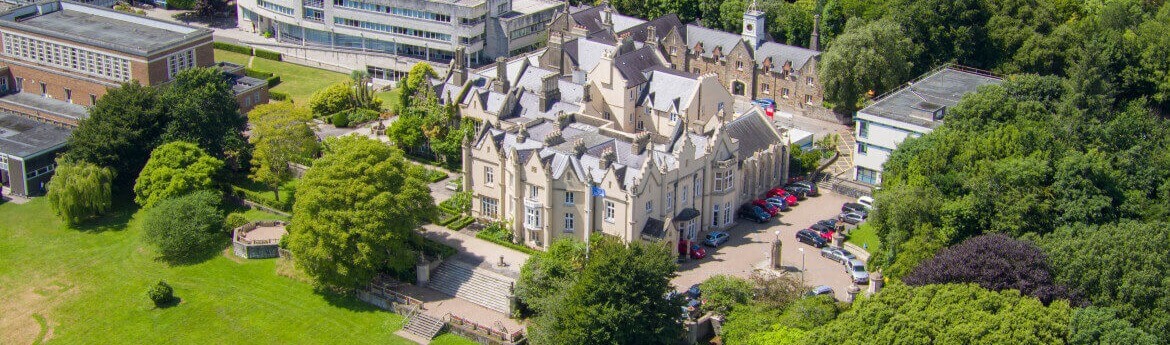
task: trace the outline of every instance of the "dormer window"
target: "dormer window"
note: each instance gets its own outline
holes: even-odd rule
[[[743,65],[744,65],[742,61],[736,61],[736,66],[737,70],[742,71],[743,69]],[[750,27],[750,24],[749,25]]]
[[[678,122],[679,117],[677,113],[675,112],[671,112],[670,116],[670,120],[671,124],[674,124]]]

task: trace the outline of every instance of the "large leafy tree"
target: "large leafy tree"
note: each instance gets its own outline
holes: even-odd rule
[[[1117,318],[1114,311],[1108,308],[1089,307],[1073,311],[1068,340],[1068,344],[1075,345],[1114,344],[1149,345],[1159,344],[1159,337],[1135,327],[1128,321]]]
[[[836,111],[850,113],[858,109],[865,96],[871,92],[875,94],[887,91],[909,79],[915,66],[913,58],[917,47],[906,35],[899,23],[885,19],[868,23],[856,19],[850,20],[844,33],[836,38],[833,44],[821,55],[820,78],[825,90],[825,100],[833,104]]]
[[[827,344],[850,343],[866,343],[889,344],[895,343],[992,344],[1063,344],[1067,335],[1071,310],[1067,303],[1056,302],[1046,307],[1036,299],[1024,296],[1013,290],[993,292],[972,284],[950,284],[915,287],[893,284],[871,298],[861,299],[836,319],[812,330],[809,335],[809,343]]]
[[[1035,297],[1047,304],[1056,299],[1070,299],[1070,293],[1066,287],[1056,284],[1045,254],[1041,249],[1032,244],[1001,234],[991,234],[974,237],[940,251],[932,258],[921,263],[902,280],[906,283],[913,286],[932,284],[961,283],[975,283],[986,289],[997,291],[1012,289],[1020,291],[1024,295]]]
[[[430,79],[438,77],[436,71],[427,62],[419,62],[412,67],[404,81],[401,85],[399,106],[404,108],[410,106],[416,97],[416,94],[422,89],[431,89]],[[394,109],[397,112],[401,109]]]
[[[146,211],[142,222],[144,242],[154,245],[163,260],[173,263],[190,263],[211,256],[227,242],[228,237],[224,224],[225,217],[219,208],[222,197],[218,192],[204,190],[159,202],[155,207]]]
[[[680,340],[682,330],[679,318],[680,300],[662,298],[671,289],[670,280],[674,275],[675,265],[670,250],[660,245],[640,242],[623,244],[620,240],[606,237],[596,237],[593,241],[589,258],[579,272],[568,277],[558,294],[556,303],[538,303],[533,306],[537,315],[530,326],[530,339],[535,344],[673,344]]]
[[[131,187],[154,147],[158,145],[166,123],[163,111],[158,105],[158,89],[141,85],[135,80],[108,91],[89,111],[89,117],[80,121],[78,128],[73,132],[68,140],[69,149],[64,156],[66,161],[87,163],[112,169],[115,175],[115,187]]]
[[[200,190],[210,190],[215,188],[217,179],[223,166],[223,162],[209,155],[193,143],[178,141],[159,146],[151,153],[151,157],[141,172],[134,187],[135,197],[135,202],[146,208],[151,207],[163,200]]]
[[[532,310],[551,310],[555,308],[561,293],[573,280],[576,275],[583,270],[585,263],[585,244],[580,241],[563,238],[552,243],[547,251],[535,254],[521,267],[520,277],[516,284],[515,295],[526,307]]]
[[[990,45],[986,24],[991,15],[984,0],[899,0],[891,4],[890,8],[898,9],[889,12],[888,16],[904,28],[912,41],[922,45],[917,62],[915,73],[922,73],[932,66],[952,61],[975,67],[986,68],[998,58],[996,49],[988,49]]]
[[[182,71],[163,90],[160,96],[159,105],[166,114],[167,123],[161,142],[166,142],[182,140],[194,143],[213,156],[220,158],[237,158],[245,148],[238,146],[244,143],[240,134],[246,120],[239,112],[238,104],[223,72],[216,68],[193,68]]]
[[[111,169],[100,167],[90,163],[82,162],[76,163],[59,160],[54,176],[49,182],[47,198],[54,212],[68,224],[75,225],[97,216],[102,215],[110,209],[112,202],[112,187],[114,173]]]
[[[350,82],[337,82],[313,93],[309,101],[308,105],[314,116],[321,117],[327,116],[350,108],[350,105],[355,96]]]
[[[259,105],[247,114],[252,127],[248,141],[253,145],[252,168],[251,178],[272,187],[275,196],[279,201],[279,185],[293,177],[288,163],[298,163],[307,164],[320,148],[317,138],[309,124],[312,116],[308,110],[286,102]]]
[[[1061,228],[1045,238],[1043,244],[1056,271],[1058,281],[1082,292],[1096,306],[1108,307],[1116,311],[1117,316],[1152,334],[1164,334],[1164,330],[1170,329],[1170,280],[1165,273],[1170,270],[1170,258],[1165,254],[1166,248],[1170,248],[1170,224],[1163,222],[1139,222],[1128,221],[1117,224],[1096,226],[1086,225],[1073,225]]]
[[[322,157],[315,161],[298,185],[292,221],[285,242],[300,268],[320,287],[349,290],[363,286],[381,270],[406,271],[413,265],[417,255],[411,247],[415,229],[434,213],[434,203],[420,168],[404,161],[401,151],[370,138],[347,136],[326,141]]]
[[[736,306],[746,304],[752,299],[753,286],[749,281],[742,278],[725,275],[715,275],[700,284],[704,302],[701,307],[706,311],[711,311],[722,315],[726,315]]]

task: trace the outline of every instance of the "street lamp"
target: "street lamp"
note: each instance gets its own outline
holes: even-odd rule
[[[804,248],[797,248],[800,252],[802,257],[801,276],[801,284],[803,287],[804,283],[805,261],[805,252]]]

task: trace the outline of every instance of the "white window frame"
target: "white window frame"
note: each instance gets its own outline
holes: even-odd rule
[[[720,217],[721,205],[718,203],[714,203],[713,208],[713,215],[712,220],[713,218],[712,226],[716,226],[716,227],[721,225],[720,223],[721,219]]]
[[[498,216],[498,200],[493,198],[485,197],[481,197],[481,211],[484,215],[494,217]]]
[[[665,193],[665,205],[664,210],[668,211],[673,209],[674,203],[674,195],[673,191],[672,191]]]
[[[530,185],[529,188],[529,194],[528,192],[529,199],[536,200],[538,199],[539,193],[539,189],[538,187],[534,185]]]
[[[605,201],[605,207],[604,220],[609,223],[614,223],[615,219],[615,204],[611,201]]]
[[[645,207],[646,212],[649,213],[653,212],[653,202],[652,200],[646,202]]]
[[[484,172],[485,184],[490,185],[494,183],[494,173],[492,167],[484,167]]]
[[[575,218],[574,214],[570,213],[566,213],[564,220],[564,233],[571,233],[575,231]]]
[[[531,230],[541,230],[541,211],[539,207],[535,206],[525,206],[525,218],[524,225],[526,229]]]
[[[724,216],[724,225],[728,225],[731,224],[732,219],[731,214],[733,213],[731,208],[731,204],[732,203],[728,202],[724,204],[725,211]]]
[[[565,194],[565,205],[574,205],[575,203],[575,193],[570,191],[566,191]]]

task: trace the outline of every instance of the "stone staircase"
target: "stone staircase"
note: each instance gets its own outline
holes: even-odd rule
[[[445,324],[441,319],[421,312],[416,312],[408,319],[406,324],[403,329],[409,333],[425,339],[428,341],[432,339],[440,332],[441,332]]]
[[[452,258],[442,263],[431,275],[428,287],[443,293],[463,299],[492,310],[508,315],[510,314],[510,297],[515,280],[497,273]]]

